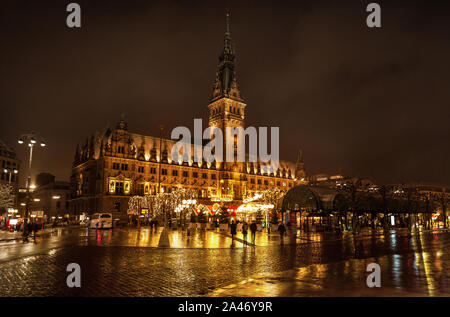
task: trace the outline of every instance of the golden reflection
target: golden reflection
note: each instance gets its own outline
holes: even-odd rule
[[[171,233],[169,236],[171,246],[176,248],[180,248],[184,247],[182,239],[182,237],[180,237],[180,233],[177,231],[172,231],[172,235]]]
[[[151,238],[150,234],[149,229],[141,229],[139,233],[139,242],[140,246],[144,247],[149,246],[150,243],[151,245]]]
[[[210,248],[219,247],[219,236],[216,234],[212,234],[207,241],[207,243],[206,247]]]
[[[280,284],[283,284],[281,283],[270,283],[266,282],[259,286],[261,286],[261,288],[257,288],[256,290],[257,292],[261,292],[266,296],[277,296],[278,293],[280,293]]]
[[[435,292],[435,288],[434,281],[433,277],[431,276],[432,272],[429,261],[429,254],[426,252],[421,252],[420,255],[423,265],[424,268],[427,285],[428,292],[430,296],[434,296]],[[422,249],[422,245],[424,245],[424,235],[421,231],[419,234],[420,244],[421,242],[421,248],[419,249]]]

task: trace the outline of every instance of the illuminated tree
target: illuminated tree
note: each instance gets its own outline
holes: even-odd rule
[[[271,188],[273,189],[268,189],[261,192],[261,196],[260,201],[266,204],[270,204],[274,205],[273,211],[279,211],[281,208],[282,202],[284,197],[286,193],[286,191],[276,188]]]
[[[197,192],[191,189],[178,189],[170,193],[161,193],[154,195],[136,196],[130,197],[128,205],[128,214],[133,215],[138,215],[142,209],[148,209],[151,216],[156,217],[162,215],[166,212],[173,212],[178,205],[182,204],[183,200],[194,200],[197,196]]]
[[[186,189],[179,188],[181,189],[177,189],[170,194],[168,194],[172,196],[170,197],[171,201],[171,205],[173,211],[177,206],[182,204],[184,199],[185,200],[192,200],[197,198],[197,191],[188,188]]]
[[[138,215],[142,209],[148,209],[149,213],[152,217],[157,216],[157,213],[155,207],[155,201],[156,197],[153,195],[146,195],[144,196],[136,196],[130,197],[128,205],[128,214],[131,215]]]
[[[0,209],[3,209],[12,208],[14,204],[14,200],[13,187],[7,184],[0,184]]]
[[[271,221],[272,223],[276,223],[278,222],[278,218],[277,214],[281,209],[283,199],[286,193],[286,191],[278,189],[279,188],[271,188],[273,189],[268,189],[261,192],[261,197],[259,200],[265,204],[269,204],[274,206],[275,207],[271,210],[272,214]],[[257,217],[258,219],[258,215],[257,213]]]

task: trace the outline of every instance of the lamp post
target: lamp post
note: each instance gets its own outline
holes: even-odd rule
[[[15,186],[11,187],[11,180],[12,174],[17,174],[18,172],[18,170],[16,169],[12,169],[8,167],[7,167],[2,171],[6,174],[9,174],[8,185],[9,185],[9,189],[11,194],[14,194],[14,200],[13,204],[14,206],[16,202],[15,190]]]
[[[163,216],[163,229],[161,233],[159,242],[158,246],[161,247],[170,247],[170,243],[168,233],[166,226],[167,219],[166,214],[167,214],[166,207],[167,207],[164,203]],[[163,125],[160,125],[160,139],[159,150],[159,154],[158,177],[158,190],[157,194],[159,195],[161,192],[161,175],[162,153],[162,141],[163,129]]]
[[[443,187],[441,201],[442,210],[442,214],[444,225],[445,230],[447,227],[447,223],[448,219],[447,214],[447,203],[445,187],[444,189]]]
[[[9,176],[8,183],[11,184],[11,180],[12,174],[17,174],[18,172],[18,170],[16,169],[12,169],[8,167],[3,169],[5,174],[9,174]]]
[[[61,197],[60,195],[56,194],[54,195],[52,195],[52,200],[56,201],[56,205]],[[57,210],[55,217],[57,214],[59,217],[59,208],[56,208]],[[42,225],[42,229],[44,229],[44,227],[43,227],[44,225]],[[52,219],[54,218],[53,216]]]
[[[160,125],[160,134],[159,151],[159,156],[158,173],[158,188],[157,193],[159,194],[160,192],[161,180],[161,172],[162,154],[162,143],[163,129],[163,125]]]
[[[33,131],[32,133],[26,134],[21,135],[18,141],[19,144],[27,144],[29,148],[29,157],[28,174],[26,186],[26,205],[24,218],[26,219],[28,218],[30,197],[31,175],[32,158],[34,145],[35,146],[39,144],[42,148],[46,146],[46,144],[42,137],[38,136]]]

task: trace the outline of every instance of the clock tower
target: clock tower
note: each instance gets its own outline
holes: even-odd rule
[[[237,156],[237,137],[227,135],[226,130],[227,127],[240,127],[245,129],[245,111],[246,105],[241,95],[237,82],[234,45],[231,40],[230,25],[230,14],[226,13],[226,25],[223,50],[219,56],[216,74],[211,99],[208,106],[209,116],[209,126],[221,129],[224,140],[223,147],[224,161],[226,161],[226,153],[227,145],[234,147],[234,156],[235,162],[222,162],[218,168],[222,171],[220,175],[221,197],[229,197],[240,198],[245,190],[244,178],[246,162],[236,162]]]
[[[245,129],[245,109],[246,105],[241,95],[237,82],[235,62],[235,53],[233,45],[231,41],[230,26],[230,13],[226,14],[226,29],[224,39],[224,47],[222,52],[219,57],[215,81],[213,86],[213,90],[210,102],[208,106],[209,114],[209,127],[221,128],[224,138],[224,143],[223,148],[225,161],[225,157],[226,146],[229,142],[233,143],[236,149],[236,138],[227,138],[226,131],[226,127],[241,127]],[[231,170],[237,165],[229,162],[222,165],[222,169]]]

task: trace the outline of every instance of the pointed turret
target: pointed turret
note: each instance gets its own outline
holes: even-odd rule
[[[122,113],[121,120],[117,123],[116,128],[118,130],[122,130],[127,131],[127,124],[125,120],[124,116]]]
[[[89,148],[88,159],[94,159],[95,153],[95,139],[94,134],[92,134],[89,142]]]
[[[75,151],[73,164],[74,166],[78,164],[79,163],[81,158],[80,157],[80,148],[79,144],[77,144],[76,151]]]
[[[82,149],[81,157],[81,161],[84,161],[88,159],[88,153],[89,145],[89,141],[87,137],[86,139]]]
[[[236,74],[235,67],[235,53],[233,45],[231,40],[230,23],[230,13],[226,13],[226,27],[224,39],[224,47],[219,59],[215,82],[213,87],[213,91],[211,101],[213,101],[223,97],[226,97],[240,101],[243,101],[237,84]]]
[[[142,136],[141,143],[140,147],[139,147],[137,156],[138,160],[145,160],[145,140],[144,136]]]
[[[99,156],[102,157],[104,156],[105,148],[104,150],[105,146],[104,148],[104,142],[102,138],[101,140],[100,148],[99,152]]]
[[[300,148],[298,155],[298,157],[296,167],[295,177],[300,180],[304,178],[306,174],[304,168],[303,156],[303,152]]]

